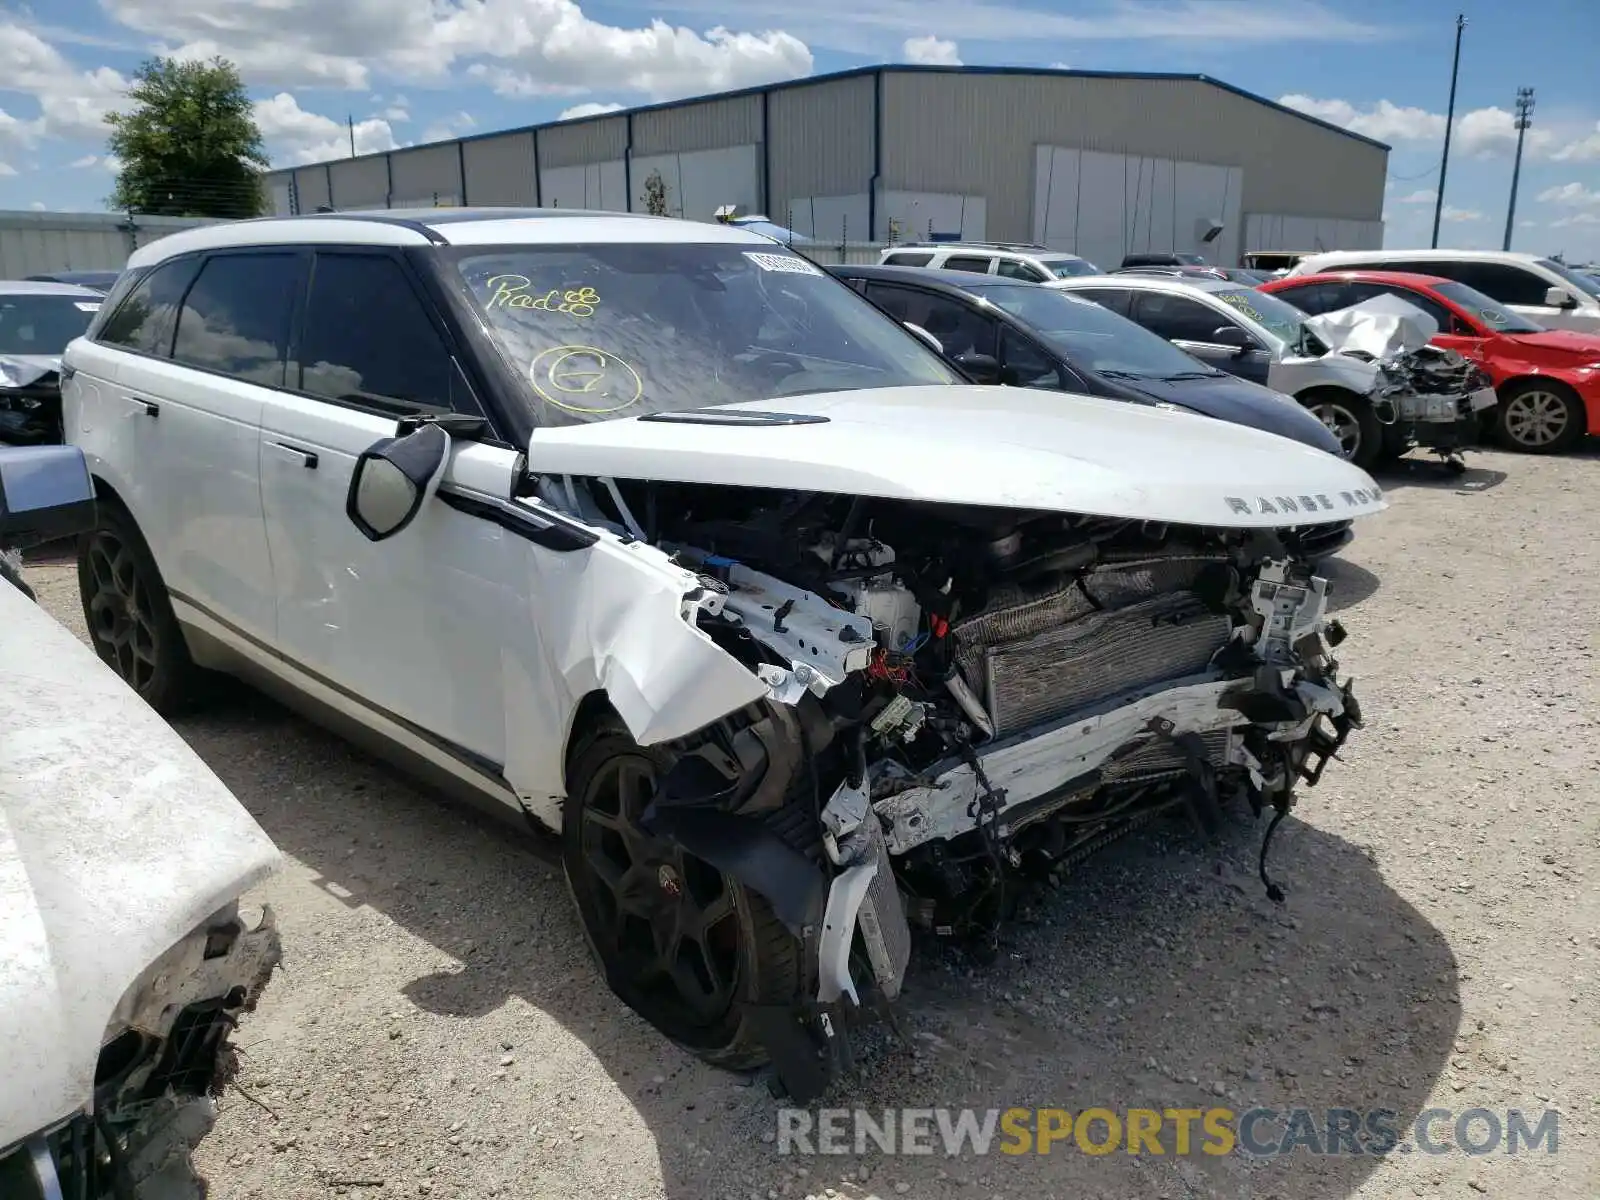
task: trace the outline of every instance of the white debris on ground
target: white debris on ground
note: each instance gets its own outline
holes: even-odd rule
[[[1460,479],[1418,461],[1385,480],[1394,508],[1366,523],[1329,574],[1368,721],[1274,839],[1273,871],[1291,893],[1283,909],[1266,902],[1254,873],[1260,826],[1241,820],[1219,846],[1201,846],[1181,823],[1126,842],[1093,860],[1011,935],[993,968],[921,946],[901,1007],[909,1048],[877,1039],[864,1080],[840,1089],[830,1104],[921,1106],[1396,1108],[1405,1122],[1425,1108],[1560,1110],[1559,1152],[1292,1158],[1090,1156],[1060,1145],[1049,1156],[792,1158],[777,1153],[775,1102],[760,1084],[707,1069],[665,1041],[609,994],[590,965],[564,883],[548,850],[429,798],[329,735],[238,689],[178,727],[293,860],[259,896],[279,912],[285,967],[237,1036],[244,1067],[197,1159],[215,1200],[317,1197],[563,1197],[694,1200],[1045,1197],[1528,1197],[1563,1200],[1600,1195],[1600,648],[1600,445],[1582,453],[1547,460],[1485,452]],[[82,631],[72,570],[32,566],[27,575],[53,613]]]

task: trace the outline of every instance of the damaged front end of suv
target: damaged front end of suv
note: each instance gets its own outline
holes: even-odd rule
[[[1079,485],[1032,482],[1026,450],[1014,450],[1012,476],[943,473],[927,487],[952,499],[919,499],[880,472],[875,493],[737,485],[739,441],[727,436],[728,453],[665,435],[649,456],[681,480],[680,444],[713,479],[692,483],[564,471],[598,459],[595,429],[536,435],[531,466],[549,503],[613,528],[639,552],[659,551],[686,576],[683,611],[700,632],[757,678],[762,691],[704,729],[645,750],[614,729],[581,739],[570,757],[564,819],[568,872],[586,929],[612,988],[656,1025],[719,1066],[753,1067],[770,1058],[787,1093],[808,1099],[851,1062],[850,1026],[901,991],[914,927],[961,940],[985,955],[1024,891],[1163,813],[1186,814],[1201,831],[1215,830],[1229,801],[1281,818],[1361,722],[1360,708],[1335,655],[1345,631],[1327,613],[1327,584],[1311,565],[1324,527],[1379,511],[1386,503],[1364,471],[1275,437],[1176,414],[1150,413],[1147,455],[1220,436],[1247,454],[1239,473],[1283,456],[1269,477],[1215,491],[1158,473],[1135,488],[1112,486],[1083,458]],[[712,442],[739,424],[834,421],[839,439],[814,424],[812,449],[774,474],[827,478],[816,465],[851,453],[851,408],[875,403],[854,397],[836,402],[786,400],[787,413],[676,414],[666,422]],[[929,423],[960,420],[958,389],[928,390]],[[1043,411],[1041,398],[1011,391],[1009,415],[1019,421]],[[1006,503],[1054,490],[1058,506]],[[634,782],[596,787],[616,763],[617,778]],[[1136,474],[1138,437],[1123,447]]]
[[[278,853],[260,827],[187,744],[83,644],[39,607],[18,576],[8,570],[0,587],[0,1064],[0,1196],[8,1200],[198,1200],[206,1192],[192,1170],[190,1152],[215,1121],[215,1099],[233,1066],[228,1036],[258,997],[281,957],[280,942],[270,909],[247,915],[238,898],[277,867]],[[72,446],[0,448],[0,549],[14,550],[69,535],[94,524],[95,496],[82,453]]]

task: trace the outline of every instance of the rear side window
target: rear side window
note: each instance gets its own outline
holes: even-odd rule
[[[908,252],[896,252],[885,257],[883,265],[892,265],[918,267],[926,267],[934,256],[930,253]]]
[[[983,257],[965,256],[951,256],[945,260],[943,265],[945,269],[987,274],[992,260]]]
[[[1281,299],[1311,315],[1318,315],[1338,310],[1357,302],[1349,285],[1344,283],[1323,283],[1288,288],[1274,293]]]
[[[185,299],[178,319],[173,360],[265,386],[282,387],[292,311],[301,275],[301,257],[292,253],[245,253],[209,257]]]
[[[1044,281],[1048,278],[1046,274],[1024,262],[1016,260],[1000,259],[997,264],[996,273],[1002,276],[1036,282]]]
[[[371,254],[318,253],[314,267],[300,352],[300,389],[313,395],[349,402],[399,402],[441,409],[457,407],[476,412],[475,404],[452,404],[466,389],[456,382],[455,364],[446,343],[401,264],[391,256]]]
[[[1074,289],[1073,294],[1092,301],[1126,318],[1130,315],[1131,293],[1127,288],[1088,288]]]
[[[1447,276],[1479,291],[1504,304],[1544,307],[1546,294],[1550,285],[1544,278],[1525,268],[1501,263],[1476,261],[1445,264],[1450,267]]]
[[[1347,305],[1357,304],[1381,295],[1393,296],[1427,313],[1435,322],[1440,332],[1448,334],[1461,324],[1447,307],[1427,295],[1409,289],[1391,285],[1366,282],[1350,284]],[[1298,290],[1289,294],[1287,298],[1293,303],[1297,303]]]
[[[200,266],[199,259],[179,259],[157,266],[132,288],[99,330],[96,340],[104,344],[158,357],[170,356],[177,314],[184,295]]]

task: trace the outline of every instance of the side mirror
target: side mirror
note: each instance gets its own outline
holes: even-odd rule
[[[71,444],[17,447],[0,447],[0,548],[23,549],[90,531],[97,526],[97,510],[93,483],[82,451]]]
[[[999,384],[1004,382],[999,362],[993,355],[972,352],[956,356],[954,363],[978,382],[984,384]]]
[[[1232,347],[1243,353],[1253,348],[1253,344],[1247,332],[1235,324],[1216,328],[1209,339],[1213,344]]]
[[[425,501],[435,492],[449,458],[451,436],[439,425],[428,423],[403,436],[384,439],[365,450],[356,461],[347,497],[346,515],[369,540],[376,542],[395,536],[413,521]]]
[[[908,321],[903,321],[904,327],[923,341],[938,354],[944,355],[944,348],[942,342],[923,327]]]
[[[1576,300],[1564,289],[1560,287],[1549,287],[1545,293],[1544,302],[1545,306],[1563,309],[1576,307]]]

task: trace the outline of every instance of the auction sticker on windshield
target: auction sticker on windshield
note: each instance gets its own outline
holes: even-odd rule
[[[818,275],[824,274],[821,270],[806,259],[795,255],[775,254],[756,251],[746,251],[743,256],[764,271],[773,272]]]

